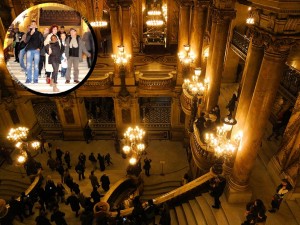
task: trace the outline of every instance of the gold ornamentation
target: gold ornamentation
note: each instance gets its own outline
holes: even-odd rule
[[[58,97],[59,103],[62,108],[73,108],[75,103],[74,102],[74,98],[75,100],[74,96],[70,95],[69,95],[62,97]]]
[[[220,24],[227,22],[229,22],[236,17],[236,11],[232,9],[219,9],[215,7],[212,7],[211,9],[211,13],[213,22]]]

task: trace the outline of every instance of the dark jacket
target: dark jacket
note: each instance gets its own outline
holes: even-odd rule
[[[51,220],[53,223],[53,220],[56,224],[57,225],[67,225],[67,224],[64,218],[65,215],[66,214],[58,210],[54,212],[51,216]]]
[[[36,220],[36,225],[51,225],[51,224],[48,218],[45,217],[47,216],[41,215],[40,215],[36,217],[35,222]]]
[[[61,57],[64,51],[64,45],[60,46],[58,41],[56,42],[52,42],[49,44],[45,46],[45,51],[46,51],[48,55],[49,53],[49,47],[51,48],[52,52],[49,56],[48,64],[49,62],[49,64],[53,64],[53,62],[58,63],[60,64],[61,62]]]
[[[29,31],[26,36],[26,40],[27,46],[25,48],[26,51],[31,50],[41,49],[40,50],[43,48],[43,44],[44,40],[43,35],[36,29],[34,33],[31,35]]]
[[[84,43],[79,36],[77,36],[78,50],[79,63],[80,62],[84,61],[83,60],[82,55],[84,53],[88,56],[90,56],[90,53],[87,51]],[[66,40],[65,55],[66,53],[67,60],[70,56],[70,45],[71,37],[68,37]]]
[[[78,211],[80,209],[79,200],[75,195],[72,195],[68,197],[66,203],[66,204],[70,204],[72,211]]]

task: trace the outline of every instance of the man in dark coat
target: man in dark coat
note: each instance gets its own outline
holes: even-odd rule
[[[70,152],[68,151],[67,150],[64,156],[64,159],[67,165],[68,169],[72,168],[71,167],[70,162],[71,159],[70,158]]]
[[[80,216],[79,215],[80,205],[79,199],[74,195],[76,194],[73,193],[67,198],[66,205],[69,205],[70,204],[72,211],[76,213],[76,217]]]
[[[94,187],[98,188],[100,186],[97,178],[94,174],[94,171],[92,170],[90,175],[89,178],[91,182],[92,187],[94,188]]]
[[[92,198],[94,203],[100,202],[101,196],[97,189],[97,187],[93,187],[93,191],[91,193],[91,198]]]
[[[41,210],[39,216],[36,217],[35,222],[36,220],[36,225],[51,225],[50,221],[49,220],[46,216],[46,214],[44,210]]]
[[[58,207],[56,207],[52,210],[54,211],[52,215],[51,216],[51,221],[56,223],[56,225],[67,225],[67,224],[64,217],[65,215],[65,213],[58,210]]]
[[[151,164],[152,160],[147,158],[147,156],[144,160],[144,167],[143,167],[145,171],[146,176],[150,176],[150,172]]]
[[[102,187],[104,191],[108,191],[110,187],[108,186],[110,186],[110,182],[109,177],[105,174],[103,174],[100,179],[100,181],[102,185]]]
[[[105,163],[103,155],[102,157],[98,152],[98,154],[97,158],[99,162],[100,168],[101,171],[105,171]]]
[[[84,179],[85,179],[85,178],[84,174],[85,170],[83,163],[80,161],[79,161],[75,168],[75,169],[79,176],[79,180]]]
[[[226,184],[226,179],[220,176],[217,176],[214,180],[211,185],[212,191],[211,189],[211,194],[214,198],[214,205],[211,207],[218,209],[220,208],[220,205],[221,203],[219,199],[222,194],[223,194]]]
[[[89,156],[89,160],[92,164],[94,168],[92,169],[96,170],[97,168],[97,160],[95,156],[94,157],[94,153],[91,153]]]
[[[57,159],[59,159],[62,163],[62,155],[64,154],[62,150],[58,147],[56,149],[56,155]]]

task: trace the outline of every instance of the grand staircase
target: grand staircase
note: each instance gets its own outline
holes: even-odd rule
[[[207,192],[201,195],[189,200],[187,200],[179,205],[174,207],[170,209],[171,221],[171,225],[240,225],[245,219],[245,203],[232,204],[228,203],[225,196],[221,196],[221,209],[215,209],[211,207],[213,204],[213,199]],[[274,214],[267,212],[267,220],[265,225],[300,225],[300,198],[295,200],[288,200],[282,203],[280,210]],[[262,223],[258,225],[265,224]]]
[[[20,177],[14,176],[9,176],[11,177],[1,178],[0,179],[0,198],[1,198],[7,201],[10,200],[11,196],[19,197],[23,191],[24,193],[30,185],[31,184],[28,178],[27,177],[25,178],[20,179]]]

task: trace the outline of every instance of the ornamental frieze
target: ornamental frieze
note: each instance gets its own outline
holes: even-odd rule
[[[212,7],[211,9],[212,21],[220,24],[221,23],[225,23],[226,21],[230,21],[236,17],[236,11],[233,9],[219,9],[215,7]]]

